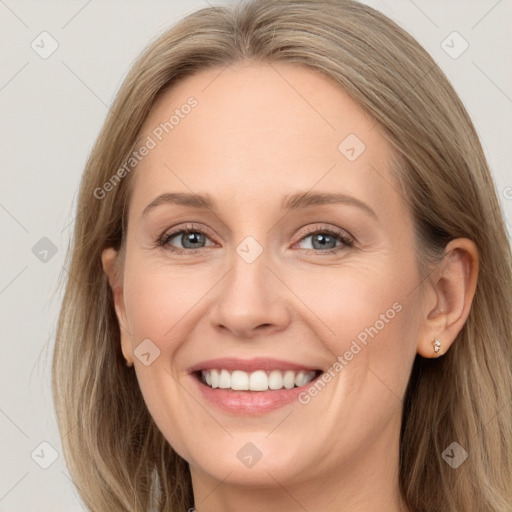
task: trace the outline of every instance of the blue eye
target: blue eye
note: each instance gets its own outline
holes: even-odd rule
[[[201,229],[191,226],[180,229],[168,233],[164,233],[158,241],[158,245],[164,247],[171,252],[182,254],[189,254],[207,247],[207,243],[210,239],[206,233]],[[354,246],[354,241],[344,231],[324,228],[318,229],[306,234],[300,239],[298,243],[302,242],[308,238],[312,238],[311,244],[312,248],[305,248],[304,250],[327,254],[332,254],[347,248]],[[175,238],[183,247],[176,247],[171,243]],[[210,246],[216,245],[211,242]]]
[[[311,249],[330,254],[341,250],[345,247],[352,247],[355,243],[343,233],[329,229],[322,229],[314,232],[303,237],[301,241],[311,238],[311,242],[312,248],[308,248],[307,250]],[[339,241],[340,245],[336,245]]]
[[[208,238],[204,232],[199,229],[188,227],[187,228],[174,231],[173,232],[164,234],[160,242],[160,245],[164,246],[172,252],[184,253],[204,248],[201,244],[204,244]],[[182,244],[183,248],[175,248],[169,243],[176,238]]]

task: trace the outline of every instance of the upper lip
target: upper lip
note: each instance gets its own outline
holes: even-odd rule
[[[270,371],[274,370],[315,371],[320,368],[282,360],[260,357],[251,359],[231,358],[219,358],[207,360],[196,364],[188,369],[189,373],[205,370],[217,369],[236,370],[240,370],[248,372],[259,370],[266,370]]]

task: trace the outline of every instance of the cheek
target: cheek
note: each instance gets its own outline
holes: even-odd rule
[[[183,425],[183,411],[187,410],[187,397],[177,379],[176,361],[180,346],[188,339],[193,327],[188,319],[195,306],[209,288],[204,280],[204,276],[195,275],[187,270],[171,269],[162,264],[156,265],[141,257],[126,261],[124,290],[126,311],[132,348],[136,357],[143,351],[138,351],[139,344],[148,338],[155,345],[150,345],[151,364],[146,366],[137,360],[135,364],[138,382],[147,407],[152,417],[169,442],[180,455],[190,457],[186,440],[186,425]]]
[[[208,292],[212,285],[204,272],[199,272],[190,268],[169,268],[162,264],[158,265],[149,263],[140,258],[131,264],[127,262],[125,286],[124,290],[125,294],[126,313],[133,338],[142,336],[146,338],[169,339],[174,338],[173,334],[180,331],[186,323],[187,316]]]
[[[326,340],[330,340],[332,347],[341,350],[346,347],[347,341],[357,338],[364,342],[365,337],[370,337],[376,330],[383,333],[392,324],[400,323],[401,312],[409,301],[408,293],[416,284],[416,273],[414,268],[406,263],[393,262],[390,258],[387,262],[377,261],[373,264],[365,264],[353,261],[337,268],[325,269],[311,273],[302,273],[289,276],[287,282],[300,301],[296,303],[303,312],[302,318],[310,318],[315,325],[315,332]]]
[[[347,266],[337,272],[329,272],[329,279],[322,279],[319,274],[301,285],[297,277],[293,289],[316,315],[309,314],[318,337],[331,354],[332,359],[328,372],[333,377],[326,385],[332,398],[329,406],[322,410],[324,424],[333,430],[345,431],[347,437],[342,439],[336,449],[342,452],[347,438],[352,440],[373,439],[379,435],[379,429],[400,415],[401,399],[404,395],[415,353],[415,341],[418,327],[415,295],[410,293],[417,283],[417,276],[414,264],[387,261],[384,265],[357,266],[357,270]],[[319,403],[326,397],[321,391],[318,396],[311,394],[310,399]]]
[[[418,328],[417,298],[415,293],[411,293],[419,283],[415,262],[412,257],[405,260],[389,256],[368,264],[353,260],[342,267],[316,272],[305,277],[297,274],[289,285],[307,308],[301,318],[311,318],[311,328],[331,354],[331,367],[345,393],[356,393],[361,403],[373,409],[389,400],[393,401],[404,392],[415,353]]]

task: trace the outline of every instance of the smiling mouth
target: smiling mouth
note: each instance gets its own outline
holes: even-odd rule
[[[305,371],[305,370],[296,371],[290,370],[258,370],[251,372],[247,372],[240,370],[212,369],[193,372],[197,379],[204,385],[212,389],[219,389],[237,391],[250,391],[254,392],[275,391],[286,389],[291,389],[305,386],[317,378],[323,373],[322,370]]]

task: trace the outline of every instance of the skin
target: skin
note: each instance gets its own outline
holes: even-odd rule
[[[465,322],[475,290],[478,268],[478,253],[472,241],[462,238],[449,243],[445,261],[422,282],[418,273],[412,216],[389,169],[390,148],[379,126],[335,84],[323,76],[300,65],[248,63],[202,71],[181,81],[158,100],[143,126],[141,141],[193,95],[199,103],[141,162],[134,173],[129,208],[126,252],[119,277],[113,269],[118,253],[106,248],[102,261],[113,291],[124,357],[133,364],[147,407],[169,443],[190,465],[196,508],[199,512],[272,511],[284,512],[310,510],[363,512],[402,510],[398,487],[399,435],[404,394],[415,356],[436,357],[431,339],[441,340],[441,354],[446,352]],[[328,370],[364,329],[371,326],[397,302],[402,308],[307,405],[295,402],[269,413],[250,417],[225,413],[206,403],[186,370],[192,365],[213,357],[273,357]],[[317,205],[285,213],[279,207],[284,196],[298,191],[337,192],[354,196],[375,210],[377,220],[356,206],[344,204]],[[209,193],[219,206],[214,210],[163,203],[142,216],[145,207],[163,192]],[[156,243],[161,234],[191,223],[207,235],[200,249],[192,253],[184,237],[176,236],[163,248]],[[354,247],[328,242],[340,251],[327,255],[311,234],[326,228],[342,230],[354,238]],[[365,143],[366,150],[351,162],[338,149],[339,143],[352,133]],[[253,263],[247,263],[235,250],[248,235],[254,238],[264,251]],[[147,337],[160,349],[160,355],[147,367],[132,352]],[[259,449],[263,457],[248,469],[236,454],[249,441]],[[189,253],[179,254],[168,251],[171,245]]]

